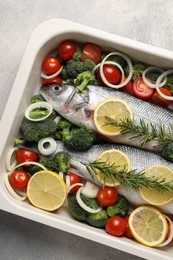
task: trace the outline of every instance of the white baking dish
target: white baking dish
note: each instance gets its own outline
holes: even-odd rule
[[[107,50],[117,50],[126,53],[128,56],[146,63],[162,67],[169,68],[173,67],[173,52],[165,50],[124,38],[108,33],[70,22],[65,20],[53,19],[42,24],[36,28],[31,37],[22,61],[15,81],[7,104],[0,124],[0,134],[1,138],[0,153],[0,209],[19,215],[24,217],[77,235],[106,245],[148,259],[156,259],[160,260],[173,258],[173,246],[168,246],[162,249],[150,248],[143,246],[136,242],[124,237],[118,238],[108,235],[104,230],[100,230],[74,220],[68,212],[67,208],[64,207],[58,210],[56,214],[43,211],[36,208],[25,202],[20,202],[12,198],[6,189],[3,179],[5,172],[5,159],[9,148],[13,146],[14,140],[18,133],[20,124],[22,120],[25,108],[30,104],[30,98],[34,91],[40,87],[40,71],[42,62],[45,56],[51,51],[57,48],[58,44],[65,39],[73,39],[80,42],[94,42],[100,45]]]

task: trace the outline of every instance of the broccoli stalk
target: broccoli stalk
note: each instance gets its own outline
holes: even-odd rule
[[[30,111],[29,113],[29,117],[32,119],[36,119],[41,118],[47,116],[49,112],[48,109],[40,107],[41,108],[36,108]]]
[[[96,80],[96,79],[93,73],[89,71],[85,71],[81,73],[77,76],[77,77],[74,82],[76,83],[77,87],[78,90],[82,92],[88,84],[95,84]]]
[[[123,217],[124,216],[128,214],[129,210],[129,203],[127,199],[122,195],[119,195],[118,198],[117,202],[114,205],[107,207],[107,213],[110,217],[112,216],[119,215]]]

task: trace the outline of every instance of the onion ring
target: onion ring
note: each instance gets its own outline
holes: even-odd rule
[[[41,73],[41,77],[45,79],[50,79],[55,77],[59,75],[61,72],[63,68],[63,66],[61,66],[61,67],[57,72],[53,74],[48,76],[49,75],[47,75],[43,72]]]
[[[146,77],[146,74],[151,71],[157,71],[161,73],[165,72],[164,71],[163,69],[153,66],[151,66],[147,68],[143,71],[142,76],[142,78],[145,84],[150,87],[155,89],[156,88],[156,84],[151,83]],[[163,82],[160,83],[159,87],[163,87],[166,83],[167,81],[167,77],[165,77],[163,81]]]
[[[112,88],[118,89],[124,86],[131,80],[133,73],[133,68],[131,60],[124,54],[123,54],[119,52],[112,52],[108,54],[102,61],[100,65],[100,74],[104,83],[108,86]],[[117,85],[111,84],[111,83],[107,81],[106,77],[104,76],[103,67],[104,63],[108,57],[112,56],[113,55],[117,55],[123,58],[127,63],[129,67],[129,74],[125,81],[124,81]]]

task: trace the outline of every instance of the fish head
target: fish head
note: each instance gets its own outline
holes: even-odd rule
[[[66,104],[68,100],[74,91],[75,90],[73,86],[72,85],[58,84],[51,84],[53,85],[49,85],[41,87],[40,92],[40,93],[47,102],[52,104],[53,108],[58,112],[61,110],[64,105],[65,104]]]

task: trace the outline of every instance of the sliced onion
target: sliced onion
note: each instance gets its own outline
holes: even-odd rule
[[[64,173],[63,172],[59,172],[59,176],[64,180]]]
[[[68,193],[70,189],[70,176],[68,175],[67,174],[65,180],[66,178],[66,186]]]
[[[125,81],[124,80],[124,71],[121,65],[116,62],[110,61],[106,61],[105,60],[104,65],[107,64],[109,64],[114,65],[120,69],[122,76],[121,82]],[[94,74],[97,69],[97,68],[101,66],[101,63],[98,64],[93,68],[92,73]],[[114,86],[116,86],[115,84]]]
[[[35,121],[42,121],[47,118],[51,114],[53,110],[53,106],[49,103],[45,101],[40,101],[42,102],[38,102],[34,103],[27,107],[26,111],[25,112],[25,116],[28,120]],[[49,113],[46,116],[35,119],[29,117],[31,116],[29,115],[32,110],[37,108],[41,108],[39,107],[45,108],[47,109]]]
[[[124,54],[123,54],[119,52],[112,52],[108,54],[102,61],[100,65],[100,74],[103,81],[106,85],[112,88],[114,88],[118,89],[124,86],[131,80],[133,73],[133,68],[131,60]],[[116,85],[112,84],[111,83],[107,81],[106,77],[104,76],[103,67],[106,60],[109,56],[113,56],[111,55],[117,55],[123,58],[127,63],[129,67],[129,74],[125,81],[121,82],[121,83]]]
[[[156,84],[151,83],[146,77],[146,74],[152,71],[156,71],[162,73],[164,72],[164,70],[160,68],[152,66],[151,66],[147,68],[143,71],[142,76],[142,78],[145,84],[150,87],[155,89],[156,88]],[[163,81],[163,83],[162,81],[159,85],[159,87],[163,87],[166,83],[167,81],[167,77],[165,77]]]
[[[158,245],[158,247],[162,247],[167,245],[172,241],[173,237],[173,224],[171,220],[168,216],[164,215],[168,221],[170,226],[170,233],[168,239],[163,242],[162,244]]]
[[[81,187],[81,189],[80,187],[76,193],[76,199],[79,205],[85,210],[90,213],[94,213],[92,214],[100,212],[102,209],[103,208],[98,207],[100,208],[94,209],[93,209],[87,206],[82,200],[80,196],[81,190],[82,192],[83,187]]]
[[[67,192],[69,193],[74,187],[79,186],[83,186],[83,183],[75,183],[71,185],[70,184],[70,176],[68,175],[66,175],[66,182]]]
[[[9,176],[11,173],[12,172],[8,172],[8,173],[4,175],[4,181],[7,189],[12,196],[19,201],[23,201],[26,200],[27,196],[27,194],[23,192],[20,193],[20,192],[17,193],[11,186],[9,182]]]
[[[82,190],[81,189],[81,193],[87,197],[92,198],[96,198],[99,188],[98,186],[93,183],[89,181],[86,181],[86,182]]]
[[[10,149],[9,150],[7,154],[6,163],[6,169],[11,172],[17,164],[17,162],[18,161],[14,160],[11,162],[13,154],[14,154],[14,152],[18,150],[18,147],[13,147]]]
[[[43,138],[39,140],[38,145],[38,149],[40,153],[41,154],[45,156],[48,156],[52,154],[56,151],[57,147],[57,144],[55,140],[51,137],[45,137],[47,138]]]
[[[44,170],[47,170],[47,168],[41,164],[37,162],[31,161],[26,161],[28,162],[24,162],[15,166],[13,170],[14,170],[19,167],[26,165],[28,166],[29,165],[35,165],[39,167]]]
[[[168,96],[162,93],[159,88],[160,88],[160,85],[163,79],[167,76],[171,74],[173,74],[173,70],[172,69],[167,71],[166,71],[159,76],[156,82],[156,89],[159,95],[165,99],[168,100],[172,101],[173,100],[173,96]]]
[[[59,75],[61,72],[63,68],[63,66],[61,66],[61,68],[55,73],[51,75],[47,75],[43,72],[41,73],[41,77],[45,79],[50,79],[55,77]]]
[[[61,116],[57,116],[54,120],[56,124],[58,124],[62,117]]]

